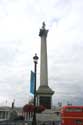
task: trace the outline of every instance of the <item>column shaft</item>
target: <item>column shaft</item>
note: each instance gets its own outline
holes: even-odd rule
[[[42,36],[41,39],[41,53],[40,51],[41,55],[40,58],[41,56],[40,67],[40,86],[48,86],[48,70],[47,57],[47,47],[46,43],[47,45],[46,40],[46,36]]]

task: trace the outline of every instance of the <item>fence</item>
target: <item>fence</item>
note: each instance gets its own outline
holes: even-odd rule
[[[7,120],[3,121],[0,121],[0,125],[32,125],[32,121],[26,120]],[[59,121],[52,122],[52,121],[43,122],[41,121],[37,121],[37,125],[61,125],[61,122]]]
[[[30,121],[25,120],[21,120],[15,121],[17,120],[3,120],[5,121],[0,121],[0,125],[32,125],[32,122]]]

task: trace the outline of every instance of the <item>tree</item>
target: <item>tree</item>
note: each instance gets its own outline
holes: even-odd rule
[[[25,106],[24,104],[23,111],[26,112],[33,112],[35,107],[34,106],[33,104],[26,104]]]
[[[23,111],[26,112],[34,112],[34,109],[36,109],[36,112],[39,113],[40,113],[46,109],[43,105],[37,106],[35,108],[33,104],[26,104],[25,106],[24,104]]]
[[[40,105],[36,107],[36,112],[39,113],[40,113],[46,109],[45,107],[46,106]]]

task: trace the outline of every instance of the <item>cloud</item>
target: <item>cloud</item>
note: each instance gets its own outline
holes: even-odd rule
[[[17,99],[16,100],[16,105],[22,105],[26,103],[30,98],[29,88],[30,86],[30,70],[33,69],[34,71],[34,66],[33,59],[34,53],[37,52],[39,57],[40,57],[40,39],[38,35],[40,29],[43,21],[47,22],[46,23],[46,28],[50,30],[49,31],[47,40],[48,52],[48,69],[49,85],[55,92],[54,96],[53,97],[53,104],[54,104],[60,100],[64,102],[71,100],[71,101],[75,99],[74,103],[78,103],[79,100],[81,100],[81,95],[83,94],[82,90],[82,86],[83,78],[82,79],[83,70],[82,66],[83,60],[82,58],[83,54],[82,55],[83,46],[82,42],[83,40],[82,31],[83,33],[82,26],[83,28],[82,21],[83,23],[82,14],[83,2],[80,0],[79,1],[75,0],[54,0],[50,1],[46,0],[45,1],[37,0],[19,0],[21,1],[15,0],[3,0],[1,1],[0,2],[0,77],[0,90],[2,90],[0,94],[1,101],[0,102],[5,102],[5,100],[9,100],[11,101],[7,104],[11,104],[13,98]],[[38,69],[37,74],[38,72],[37,81],[37,88],[39,85],[39,75],[40,62],[38,62]],[[79,102],[82,103],[82,101]]]

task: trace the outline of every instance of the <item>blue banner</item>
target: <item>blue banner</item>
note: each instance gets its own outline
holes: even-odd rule
[[[34,90],[35,80],[35,74],[32,70],[31,72],[31,76],[30,81],[30,93],[34,94]]]

